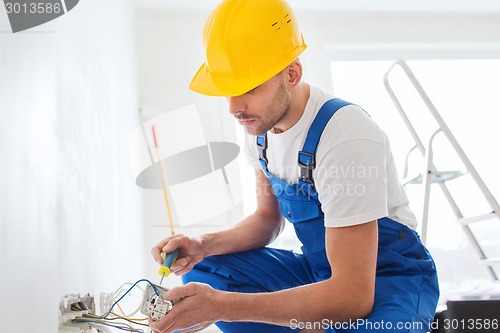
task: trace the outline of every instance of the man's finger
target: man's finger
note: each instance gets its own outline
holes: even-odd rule
[[[194,265],[195,264],[191,262],[188,264],[183,268],[182,269],[175,272],[174,273],[179,276],[180,275],[182,275],[188,272],[193,269]]]
[[[171,271],[175,273],[185,268],[186,264],[187,266],[191,260],[191,257],[187,256],[185,257],[175,261],[173,265],[171,267]]]
[[[184,236],[181,234],[177,234],[179,235],[173,235],[168,237],[164,239],[160,242],[154,247],[152,248],[151,253],[153,257],[158,264],[162,264],[163,260],[162,253],[165,252],[164,249],[170,242],[175,239]],[[166,253],[171,252],[177,248],[178,247],[176,247]]]
[[[196,287],[196,283],[189,283],[183,286],[174,287],[163,294],[163,298],[166,300],[170,300],[170,301],[183,298],[189,296],[193,295]]]

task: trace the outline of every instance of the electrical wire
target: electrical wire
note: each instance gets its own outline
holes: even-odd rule
[[[148,319],[147,317],[143,318],[132,318],[119,316],[119,315],[113,312],[111,313],[116,316],[118,318],[120,318],[132,321],[147,321]]]
[[[115,305],[123,299],[138,283],[142,282],[146,282],[150,284],[154,291],[157,296],[159,296],[159,295],[158,291],[153,283],[146,279],[141,279],[136,282],[119,298],[114,302],[106,314],[101,317],[102,318],[106,318],[112,311]]]
[[[141,282],[146,282],[150,284],[157,297],[159,293],[155,285],[146,279],[141,279],[134,283],[135,284],[127,283],[123,284],[113,295],[113,299],[122,292],[122,287],[126,285],[131,284],[131,287],[122,294],[111,306],[107,313],[103,315],[85,314],[82,316],[71,320],[76,323],[85,323],[108,326],[111,327],[130,332],[145,333],[143,329],[138,329],[126,323],[119,322],[115,323],[109,323],[113,320],[123,320],[138,325],[149,326],[145,324],[137,322],[147,320],[147,318],[125,318],[128,316],[121,316],[112,311],[115,306],[116,306],[123,312],[119,304],[118,303],[135,287]],[[75,305],[75,310],[83,310],[76,306]],[[112,315],[115,317],[108,317]]]
[[[102,333],[100,332],[109,333],[113,333],[108,327],[97,324],[90,323],[89,326],[95,329],[96,329],[97,332]]]
[[[121,328],[105,322],[104,320],[112,320],[121,319],[140,325],[145,326],[149,326],[144,324],[135,322],[133,321],[134,319],[126,318],[118,315],[112,311],[115,305],[118,305],[118,302],[124,298],[133,288],[137,286],[138,283],[142,282],[146,282],[150,284],[154,291],[157,296],[159,296],[159,293],[153,283],[146,279],[140,279],[131,286],[118,300],[113,303],[108,312],[104,315],[100,317],[100,321],[103,321],[102,324],[129,331],[134,332],[144,333],[144,331],[140,329],[134,329],[131,325],[123,324],[127,326]],[[179,330],[173,333],[181,333],[195,328],[201,325],[200,324],[196,324],[189,327]],[[117,318],[106,318],[112,313]],[[134,320],[147,320],[147,318],[143,319],[136,319]]]
[[[117,304],[117,306],[123,316],[127,317],[127,316],[124,312],[120,305],[121,304]]]
[[[111,321],[112,320],[124,320],[134,324],[143,326],[148,327],[149,325],[143,323],[137,322],[140,320],[142,321],[146,320],[147,322],[148,318],[135,319],[127,318],[120,316],[116,316],[118,317],[110,318],[106,318],[106,319]]]
[[[128,290],[124,287],[126,286],[131,286],[135,283],[129,282],[125,282],[113,293],[112,297],[115,298],[123,291],[124,291]],[[136,288],[144,292],[146,290],[139,286],[136,286]]]
[[[103,325],[123,330],[131,332],[141,333],[145,333],[145,331],[141,329],[137,329],[131,326],[131,325],[121,323],[114,325],[116,324],[111,324],[105,321],[106,320],[92,319],[87,319],[80,318],[76,319],[73,319],[73,322],[80,323],[92,323],[100,325]]]
[[[113,293],[112,298],[113,301],[117,299],[118,295],[119,295],[127,289],[123,287],[128,285],[130,286],[134,284],[130,282],[125,282],[127,283],[124,283]],[[120,311],[124,317],[131,317],[133,316],[140,311],[142,304],[139,304],[139,305],[136,309],[131,312],[127,314],[122,309],[118,303],[117,305]],[[146,289],[144,289],[139,286],[135,286],[144,293]]]
[[[75,319],[74,322],[86,322],[100,324],[109,324],[116,328],[120,328],[129,331],[133,331],[144,332],[144,330],[135,328],[127,323],[109,323],[109,321],[116,320],[125,320],[132,323],[139,325],[148,327],[148,324],[139,323],[127,318],[124,318],[120,316],[112,318],[103,319],[96,315],[88,314]]]
[[[119,305],[120,304],[117,304],[118,308],[119,308],[123,315],[123,316],[127,317],[131,317],[138,313],[139,312],[142,306],[142,304],[138,304],[140,305],[134,310],[128,314],[125,314],[123,310]]]
[[[111,320],[109,321],[116,320],[124,320],[138,325],[145,326],[149,326],[146,324],[138,322],[141,321],[146,321],[148,320],[147,316],[146,318],[129,318],[122,316],[119,315],[114,312],[110,313],[116,317],[109,318],[111,317],[108,317],[104,320]],[[102,320],[103,319],[101,316],[90,314],[85,314],[87,315],[83,315],[83,317],[87,317],[89,318]]]
[[[108,320],[94,319],[78,318],[73,320],[74,322],[81,323],[88,323],[103,324],[117,328],[123,329],[131,331],[143,331],[143,330],[135,328],[130,325],[123,323],[111,324],[106,321]]]

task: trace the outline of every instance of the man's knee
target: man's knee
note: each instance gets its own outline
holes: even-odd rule
[[[199,282],[201,281],[196,281],[195,278],[194,274],[192,274],[193,270],[190,270],[190,271],[182,275],[181,279],[182,279],[183,284],[186,284],[190,282]]]
[[[197,264],[188,272],[182,275],[182,280],[183,284],[188,284],[186,283],[193,282],[208,283],[214,278],[214,274],[209,271],[199,269],[199,264]],[[204,261],[202,262],[205,266],[208,264],[210,264]]]

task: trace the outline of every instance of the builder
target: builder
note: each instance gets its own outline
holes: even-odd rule
[[[433,317],[439,294],[434,262],[415,232],[416,220],[408,205],[408,199],[400,184],[387,137],[366,113],[357,106],[338,99],[302,81],[303,70],[299,57],[307,49],[296,18],[288,4],[281,0],[226,0],[218,5],[207,20],[204,33],[206,60],[191,82],[191,89],[205,95],[227,97],[230,112],[246,130],[246,157],[255,169],[257,192],[257,210],[229,230],[195,237],[178,235],[167,238],[151,250],[155,259],[161,263],[161,253],[179,249],[179,258],[171,268],[188,284],[173,289],[164,295],[165,300],[181,299],[166,317],[150,326],[156,332],[172,332],[198,324],[198,330],[214,322],[224,332],[309,332],[313,331],[344,332],[426,332]],[[302,254],[265,247],[278,236],[286,220],[291,222],[302,245]]]

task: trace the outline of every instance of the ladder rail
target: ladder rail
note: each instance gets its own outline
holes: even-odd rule
[[[384,83],[386,83],[386,88],[389,84],[388,79],[388,74],[397,66],[401,67],[434,118],[438,124],[439,127],[447,137],[450,143],[457,153],[457,154],[475,181],[483,195],[499,218],[500,218],[500,206],[484,182],[468,157],[463,150],[445,122],[413,73],[407,64],[404,60],[397,60],[389,70],[384,77]],[[405,121],[410,121],[403,110]],[[416,144],[420,146],[422,143],[419,138]],[[410,122],[412,130],[416,136],[416,132]],[[398,102],[399,106],[402,110],[401,104]],[[391,93],[395,96],[394,92]]]
[[[415,145],[409,150],[405,157],[405,165],[403,175],[403,179],[406,179],[408,176],[409,169],[408,164],[411,153],[416,149],[418,149],[419,148]]]
[[[489,203],[493,210],[491,214],[495,214],[500,220],[500,206],[480,176],[470,160],[465,153],[417,79],[409,67],[404,60],[396,60],[384,75],[384,84],[387,91],[409,131],[415,142],[416,146],[411,149],[408,155],[417,147],[426,160],[426,170],[423,181],[424,185],[424,202],[422,224],[422,240],[424,244],[426,243],[430,197],[430,192],[432,180],[432,173],[438,171],[433,162],[433,150],[432,146],[434,138],[438,133],[443,132],[461,160],[469,174],[471,175],[488,203]],[[439,126],[437,130],[433,133],[429,140],[427,150],[424,146],[421,140],[403,108],[389,82],[389,75],[397,66],[401,67]],[[484,251],[468,224],[462,224],[462,228],[482,261],[489,260]],[[456,202],[444,182],[439,184],[457,219],[463,219],[464,217]],[[494,269],[491,265],[487,265],[488,272],[494,281],[498,281],[498,277]],[[407,172],[407,165],[405,165],[405,172]]]
[[[426,170],[423,181],[424,185],[424,201],[423,205],[422,228],[422,241],[425,245],[427,240],[428,222],[430,202],[430,194],[432,179],[433,155],[433,142],[436,135],[440,133],[442,129],[438,129],[430,138],[426,152]]]
[[[472,242],[473,247],[478,255],[480,260],[480,261],[487,262],[489,259],[486,255],[482,247],[473,233],[471,229],[468,225],[462,225],[462,228],[466,234],[467,238]],[[488,272],[491,277],[494,281],[498,281],[499,279],[493,266],[491,265],[485,264]]]
[[[422,234],[421,236],[423,244],[426,244],[428,227],[429,216],[430,200],[432,177],[433,155],[434,157],[433,144],[434,140],[437,135],[442,132],[442,129],[437,129],[432,135],[429,140],[426,157],[426,171],[424,175],[424,202],[422,224]],[[481,261],[489,260],[481,245],[468,224],[462,224],[461,226],[466,236],[471,243]],[[486,269],[494,281],[498,281],[498,277],[494,269],[491,265],[486,265]]]
[[[410,133],[415,142],[416,146],[424,157],[426,154],[424,145],[408,117],[394,91],[391,86],[389,82],[389,76],[393,69],[403,61],[399,60],[394,62],[384,76],[384,85],[389,95]],[[457,218],[463,218],[463,215],[457,204],[446,185],[443,183],[439,183],[440,188],[451,207],[454,213]],[[433,164],[432,169],[433,172],[437,170]]]

